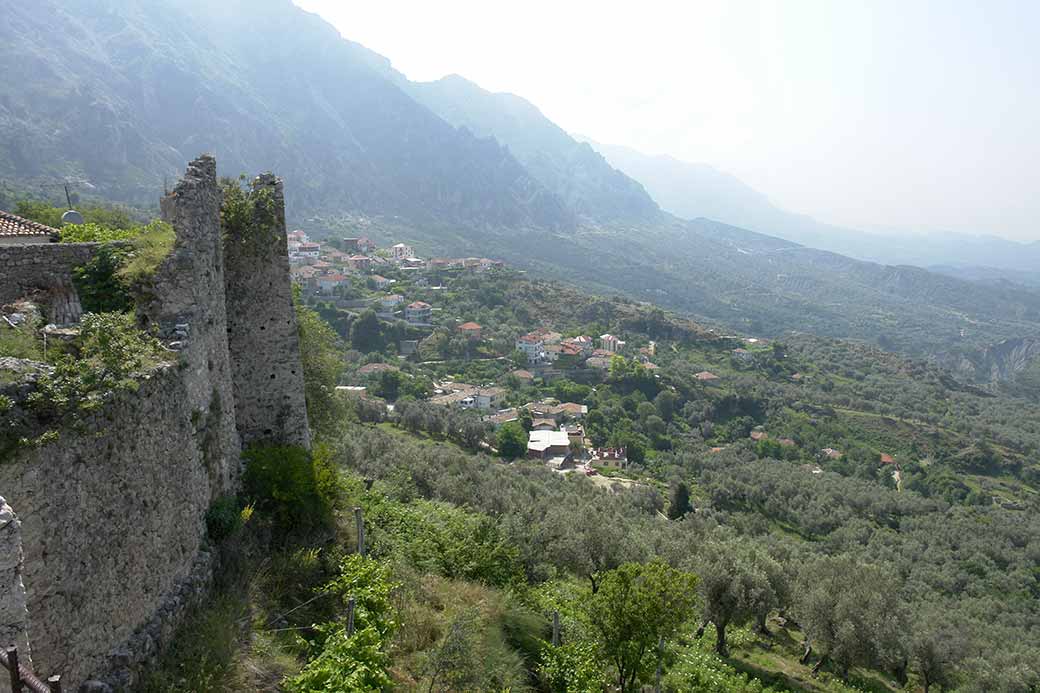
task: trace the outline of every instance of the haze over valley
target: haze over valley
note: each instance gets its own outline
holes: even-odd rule
[[[0,0],[0,75],[0,132],[0,678],[26,690],[92,693],[345,693],[503,691],[515,693],[1037,693],[1040,683],[1040,215],[1032,172],[1039,149],[1033,2],[879,1],[860,5],[814,0],[619,4],[276,0]]]

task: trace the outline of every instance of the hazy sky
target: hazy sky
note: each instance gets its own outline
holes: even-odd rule
[[[430,80],[456,72],[493,91],[509,91],[527,98],[563,128],[599,140],[713,165],[736,175],[788,209],[844,225],[982,232],[1029,240],[1040,239],[1040,7],[1040,1],[945,0],[720,0],[713,2],[534,0],[508,3],[491,0],[295,0],[300,6],[323,15],[345,36],[381,53],[412,80]]]

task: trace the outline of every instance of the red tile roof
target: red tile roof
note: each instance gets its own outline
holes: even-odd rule
[[[430,304],[421,301],[417,301],[412,303],[407,306],[409,309],[416,310],[423,310],[431,308]]]
[[[59,234],[58,230],[40,223],[0,210],[0,237],[41,237],[45,236],[56,240]]]
[[[481,326],[474,322],[467,322],[462,324],[457,328],[460,330],[467,331],[480,330]]]

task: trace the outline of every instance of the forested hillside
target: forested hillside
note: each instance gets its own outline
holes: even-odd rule
[[[505,272],[450,277],[436,296],[442,310],[415,358],[396,360],[395,324],[374,325],[321,302],[315,306],[345,334],[339,337],[311,310],[300,307],[309,407],[321,442],[313,458],[282,448],[247,455],[246,494],[214,516],[211,531],[221,547],[243,561],[215,601],[189,624],[144,690],[187,691],[203,686],[258,691],[280,680],[287,690],[425,690],[600,691],[607,685],[634,692],[657,681],[668,691],[1031,691],[1040,681],[1040,557],[1038,547],[1040,403],[977,390],[928,365],[866,347],[805,336],[779,344],[728,339],[651,306],[601,297]],[[478,413],[426,402],[433,383],[446,378],[504,385],[506,405],[551,397],[589,407],[581,423],[593,445],[626,445],[629,461],[595,475],[554,472],[535,460],[512,459],[504,424],[496,435]],[[519,381],[510,359],[488,357],[534,326],[575,334],[607,330],[624,337],[631,355],[653,343],[654,368],[620,355],[598,377],[578,369],[551,380]],[[460,320],[479,320],[483,330],[479,346],[453,336]],[[336,381],[369,386],[366,396],[341,398],[331,388]],[[358,557],[354,507],[365,518],[367,558]],[[397,287],[411,298],[435,293],[402,277]],[[354,637],[344,637],[346,600],[355,596]],[[560,618],[560,646],[553,645],[553,612]],[[390,368],[361,369],[388,360]]]

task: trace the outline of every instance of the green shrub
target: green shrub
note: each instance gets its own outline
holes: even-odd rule
[[[399,556],[408,564],[422,571],[499,586],[507,586],[524,582],[523,571],[518,549],[504,537],[493,519],[481,513],[472,513],[447,504],[428,501],[419,501],[411,504],[387,503],[369,510],[370,529],[369,542],[376,554]]]
[[[124,245],[105,244],[101,247],[90,261],[74,270],[73,277],[75,286],[84,310],[93,313],[129,311],[133,306],[133,300],[125,284],[117,278],[117,272],[129,258],[130,249]]]
[[[608,682],[600,662],[595,645],[591,643],[567,643],[557,647],[545,646],[541,653],[541,660],[538,669],[552,693],[599,693],[604,690]]]
[[[254,502],[260,511],[267,514],[284,530],[299,529],[312,529],[329,522],[335,494],[335,472],[330,468],[327,455],[321,453],[314,455],[303,447],[289,446],[256,446],[245,452],[244,457],[246,465],[243,480],[244,490],[248,499]]]
[[[114,228],[93,223],[86,223],[74,225],[66,225],[60,229],[60,237],[62,243],[106,242],[135,239],[146,227],[134,226],[127,228]]]
[[[379,633],[373,628],[363,628],[349,637],[342,628],[332,633],[325,641],[325,646],[317,657],[311,660],[299,674],[286,680],[283,687],[290,693],[375,693],[392,689],[392,681],[387,672],[390,662],[390,656],[384,651]]]
[[[218,543],[236,533],[245,523],[251,514],[251,506],[242,507],[239,498],[234,495],[228,494],[220,497],[213,502],[208,510],[205,517],[208,535],[211,541]]]
[[[137,390],[139,375],[162,362],[167,354],[159,341],[139,329],[131,315],[118,313],[88,314],[83,317],[80,336],[77,341],[79,355],[66,354],[56,361],[54,372],[39,377],[37,390],[29,395],[27,401],[34,410],[45,416],[57,417],[97,408],[107,394],[120,390]]]

